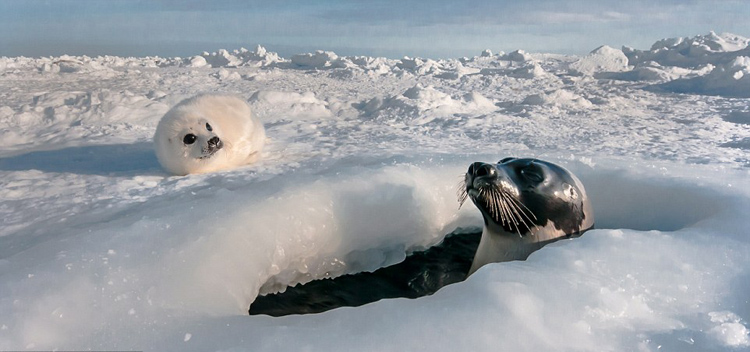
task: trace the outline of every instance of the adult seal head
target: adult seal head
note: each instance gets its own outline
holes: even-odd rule
[[[260,120],[253,116],[249,106],[244,100],[231,95],[203,94],[184,100],[175,106],[164,115],[158,124],[154,137],[156,155],[161,165],[169,172],[176,175],[203,173],[227,169],[251,163],[257,160],[265,142],[265,130]]]
[[[585,231],[594,227],[594,217],[590,201],[580,180],[566,169],[552,163],[536,159],[505,158],[496,164],[476,162],[470,166],[458,194],[461,206],[469,197],[483,215],[484,221],[483,233],[470,270],[469,275],[487,263],[526,259],[528,255],[547,244],[561,239],[579,236]]]

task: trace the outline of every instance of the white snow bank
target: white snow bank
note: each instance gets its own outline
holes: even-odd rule
[[[441,72],[441,65],[434,60],[430,59],[404,57],[396,66],[396,67],[401,69],[407,72],[413,73],[419,75],[436,74]]]
[[[15,110],[5,106],[0,113],[0,121],[6,128],[0,129],[0,144],[6,154],[19,150],[47,145],[52,145],[58,148],[73,145],[82,138],[88,138],[90,142],[106,138],[111,142],[119,142],[133,134],[141,136],[154,134],[148,126],[168,110],[168,106],[160,101],[158,97],[153,95],[154,99],[126,90],[119,91],[107,89],[98,89],[90,91],[60,91],[38,92],[27,102]]]
[[[590,75],[600,72],[618,72],[628,70],[628,59],[622,51],[605,45],[598,48],[570,65],[571,72]]]
[[[520,64],[514,63],[510,63],[506,64],[501,62],[497,64],[501,68],[482,68],[479,73],[482,75],[495,76],[506,76],[515,78],[532,79],[543,77],[552,77],[539,63],[531,61],[533,62],[524,62]]]
[[[510,53],[499,56],[501,60],[514,61],[519,62],[523,62],[534,61],[533,56],[523,50],[519,49]]]
[[[333,52],[320,50],[313,53],[298,54],[291,57],[291,63],[301,68],[312,69],[341,68],[346,67],[342,60]]]
[[[730,33],[717,34],[711,31],[709,34],[696,36],[691,38],[685,37],[673,38],[660,40],[653,44],[650,50],[639,50],[623,46],[623,51],[627,57],[631,66],[636,66],[644,62],[653,61],[665,66],[674,66],[688,68],[697,68],[709,64],[723,64],[731,61],[737,56],[748,56],[748,46],[750,39]]]
[[[712,327],[708,333],[723,345],[730,347],[746,347],[750,346],[750,330],[743,324],[742,319],[732,312],[726,311],[719,311],[717,312],[710,312],[709,316],[712,323],[716,323],[716,326]]]
[[[242,66],[263,67],[272,65],[284,61],[277,53],[269,52],[263,47],[258,44],[253,52],[243,48],[230,52],[223,48],[217,52],[211,53],[204,52],[200,57],[204,59],[206,64],[210,65],[215,68],[222,67],[238,67]],[[197,57],[193,57],[185,64],[190,67],[203,67],[203,62]]]
[[[572,109],[579,109],[581,110],[590,108],[594,105],[590,101],[573,92],[566,90],[555,90],[553,91],[530,95],[525,98],[522,102],[522,104],[531,105],[561,107]]]
[[[290,120],[313,119],[324,118],[332,116],[327,103],[316,98],[315,94],[311,92],[298,93],[294,92],[264,91],[258,91],[251,96],[249,100],[253,108],[253,112],[259,116],[264,123],[282,120]]]
[[[437,119],[449,118],[456,114],[465,114],[469,113],[478,114],[494,111],[496,107],[492,101],[478,93],[473,92],[455,98],[448,94],[440,91],[432,86],[426,86],[417,85],[406,90],[403,94],[382,99],[376,98],[362,104],[360,110],[367,116],[386,118],[394,118],[411,125],[422,125]]]
[[[708,74],[698,77],[678,79],[662,84],[653,86],[650,88],[673,92],[723,96],[732,97],[750,97],[750,57],[744,56],[737,56],[731,62],[712,68]]]
[[[14,58],[0,58],[0,70],[17,69],[29,67],[36,67],[41,73],[67,73],[98,72],[99,77],[113,77],[119,74],[112,69],[119,68],[157,68],[181,66],[195,68],[210,66],[215,68],[224,67],[239,67],[243,66],[256,67],[266,67],[286,61],[275,53],[269,52],[263,47],[259,45],[252,51],[242,48],[230,51],[222,49],[212,53],[205,52],[200,55],[182,58],[141,57],[139,58],[110,56],[106,55],[97,57],[64,55],[57,57],[27,58],[22,57]]]

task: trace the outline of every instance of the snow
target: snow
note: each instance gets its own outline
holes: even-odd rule
[[[260,47],[177,58],[60,57],[48,58],[0,57],[0,332],[0,350],[143,350],[150,351],[339,350],[696,351],[749,349],[750,229],[750,112],[748,108],[748,39],[733,34],[712,34],[658,41],[650,50],[600,48],[583,57],[518,52],[494,54],[488,50],[472,58],[451,59],[343,57],[326,50],[283,58]],[[592,199],[598,227],[580,238],[547,246],[524,261],[487,265],[465,281],[418,299],[393,299],[311,315],[281,317],[247,316],[249,304],[260,294],[283,290],[286,286],[395,264],[411,252],[429,247],[457,229],[481,227],[482,219],[470,205],[459,210],[455,193],[461,175],[472,161],[495,161],[506,156],[530,156],[557,162],[579,175]],[[151,139],[159,118],[174,104],[197,93],[222,91],[244,96],[267,127],[268,142],[260,163],[225,172],[181,177],[169,177],[156,162]]]
[[[628,59],[622,51],[605,45],[594,50],[589,54],[583,57],[579,60],[571,64],[571,69],[576,72],[583,74],[592,74],[596,72],[616,72],[628,70]]]

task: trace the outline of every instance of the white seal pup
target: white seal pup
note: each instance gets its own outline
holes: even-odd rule
[[[258,159],[265,142],[265,130],[261,121],[253,115],[247,102],[238,97],[230,95],[203,94],[182,101],[167,112],[158,123],[154,137],[156,155],[161,165],[169,172],[176,175],[183,175],[209,172],[227,169],[251,163]]]
[[[566,169],[552,163],[536,159],[526,159],[506,158],[495,164],[476,162],[469,167],[458,193],[460,205],[469,197],[484,216],[484,227],[478,247],[468,275],[472,274],[482,266],[489,263],[526,259],[531,253],[556,240],[579,236],[594,226],[594,218],[591,203],[580,180]]]

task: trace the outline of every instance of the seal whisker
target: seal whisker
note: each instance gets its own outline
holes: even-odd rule
[[[505,211],[503,202],[501,198],[502,191],[496,186],[492,188],[492,203],[495,210],[495,219],[502,221],[504,224],[507,220],[506,212]]]
[[[519,206],[514,198],[509,196],[505,196],[509,199],[509,204],[513,210],[514,218],[516,222],[517,230],[519,225],[522,224],[529,230],[531,230],[531,226],[525,221],[524,216],[529,217],[525,213]],[[533,221],[529,218],[529,222],[533,223]],[[520,231],[519,234],[520,236]]]
[[[512,231],[515,227],[516,232],[520,233],[520,229],[518,225],[518,220],[513,210],[512,205],[508,200],[508,194],[504,191],[502,195],[503,201],[503,205],[507,214],[509,219],[508,226]]]
[[[466,189],[467,185],[466,184],[465,178],[460,181],[459,180],[457,191],[457,196],[459,204],[459,209],[462,207],[468,197],[468,193]],[[464,177],[463,174],[462,177]]]
[[[494,205],[494,201],[492,200],[493,194],[490,188],[482,188],[483,192],[482,195],[486,206],[490,212],[491,217],[495,218],[496,216],[496,209]]]
[[[526,222],[525,218],[529,220],[529,222],[533,222],[526,213],[519,205],[516,199],[515,199],[511,197],[507,197],[509,198],[509,202],[514,212],[517,216],[518,220],[524,224],[527,228],[529,228],[528,224]]]
[[[502,207],[502,202],[500,199],[500,192],[499,192],[495,189],[493,193],[493,204],[496,210],[501,221],[504,223],[506,220],[505,214]]]
[[[496,197],[496,193],[494,189],[489,187],[487,192],[489,196],[487,197],[486,202],[489,206],[491,211],[491,214],[493,218],[497,218],[498,216],[498,208],[496,200],[495,202]]]
[[[525,211],[523,213],[530,222],[534,222],[537,218],[535,214],[525,205],[517,199],[512,197],[511,196],[511,200],[516,204],[516,206],[524,207],[523,208]],[[533,219],[530,218],[533,217]]]
[[[506,197],[505,192],[500,192],[498,196],[498,203],[501,205],[503,214],[503,220],[502,225],[508,225],[512,229],[515,224],[515,221],[512,213],[505,199]]]

